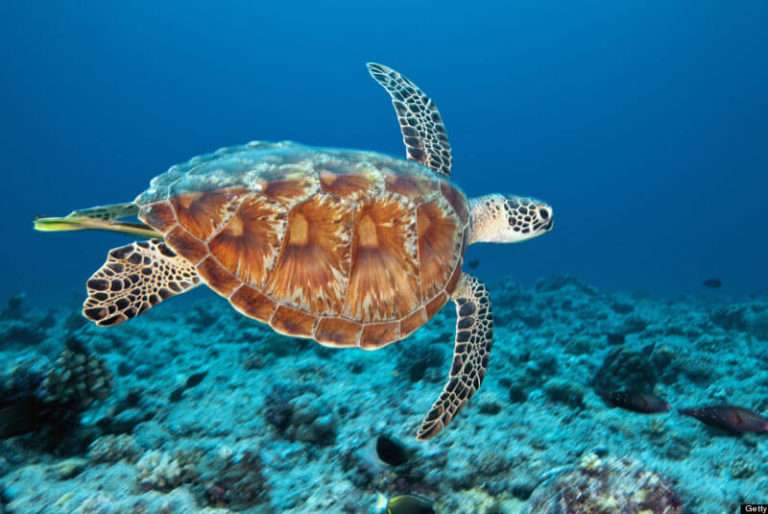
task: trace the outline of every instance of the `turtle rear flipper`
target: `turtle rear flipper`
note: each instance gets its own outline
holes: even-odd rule
[[[446,426],[479,388],[485,376],[493,335],[493,322],[488,291],[484,284],[464,272],[453,295],[457,313],[455,344],[454,354],[449,379],[439,397],[423,420],[417,434],[418,439],[425,440],[434,437]]]
[[[112,326],[137,316],[169,298],[187,291],[199,285],[200,280],[195,267],[184,259],[177,256],[162,240],[153,240],[137,242],[111,250],[105,263],[87,282],[88,297],[83,304],[83,315],[98,326]]]

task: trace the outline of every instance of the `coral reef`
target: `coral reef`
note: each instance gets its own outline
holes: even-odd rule
[[[134,462],[138,457],[141,451],[133,436],[128,434],[121,434],[119,435],[105,435],[98,438],[89,445],[87,455],[93,462],[100,463],[114,463],[123,460],[130,462]]]
[[[750,316],[747,327],[750,334],[763,341],[768,341],[768,305],[760,305],[758,309],[757,307],[751,316]]]
[[[192,471],[185,460],[176,456],[170,455],[169,453],[157,450],[152,450],[147,452],[140,458],[136,464],[138,472],[137,480],[140,488],[144,490],[169,491],[174,489],[191,476]]]
[[[733,435],[711,430],[677,412],[680,407],[719,404],[743,405],[764,416],[768,408],[768,350],[765,336],[766,298],[735,302],[690,298],[663,301],[627,293],[605,293],[570,277],[553,277],[529,287],[508,280],[492,286],[496,338],[487,376],[478,393],[439,437],[424,444],[413,437],[418,423],[438,394],[448,371],[454,325],[453,309],[447,308],[407,340],[376,352],[334,351],[308,341],[283,337],[240,315],[211,293],[179,298],[121,326],[105,331],[79,321],[74,307],[37,308],[21,295],[10,300],[0,315],[0,504],[6,513],[124,513],[245,514],[373,513],[379,496],[417,495],[435,499],[435,513],[510,514],[533,512],[555,492],[568,499],[569,484],[580,484],[591,492],[600,484],[613,500],[641,510],[639,496],[627,496],[621,491],[645,491],[644,501],[669,501],[669,514],[680,508],[654,484],[665,484],[689,513],[712,514],[737,511],[739,501],[759,500],[768,487],[768,439],[762,434]],[[609,406],[598,393],[608,390],[628,390],[657,395],[673,405],[669,412],[643,414]],[[597,455],[579,465],[582,455]]]
[[[43,380],[38,394],[43,402],[51,404],[68,404],[79,410],[83,410],[89,407],[94,401],[103,400],[108,396],[111,390],[111,375],[104,361],[89,354],[83,345],[75,339],[69,339],[67,343],[67,347],[55,362]]]
[[[559,379],[550,379],[543,387],[544,392],[551,402],[565,404],[574,407],[582,408],[584,405],[583,399],[584,395],[583,389],[579,386],[567,380]]]
[[[594,376],[592,383],[596,391],[612,391],[624,389],[634,391],[652,392],[658,378],[656,369],[651,358],[651,348],[640,351],[633,351],[623,347],[619,347],[612,350],[606,355],[601,366]]]
[[[335,421],[331,409],[319,394],[317,388],[302,388],[287,384],[277,384],[267,395],[265,401],[266,408],[265,415],[267,422],[271,424],[280,435],[288,439],[325,445],[331,444],[334,440],[336,435]]]
[[[610,458],[602,459],[593,453],[584,457],[575,470],[563,473],[552,478],[536,490],[523,511],[523,514],[536,514],[546,512],[570,512],[584,514],[622,513],[631,514],[681,514],[683,510],[681,501],[666,479],[653,472],[646,469],[642,465],[627,458],[619,459]]]
[[[5,306],[0,312],[0,350],[7,348],[26,348],[39,344],[44,341],[54,322],[51,312],[33,312],[24,294],[18,294],[9,298]]]
[[[74,433],[79,427],[81,414],[95,402],[104,400],[111,392],[111,375],[104,360],[89,353],[83,344],[74,339],[69,339],[59,357],[53,362],[43,355],[28,352],[10,360],[0,376],[0,438],[23,435],[36,432],[40,435],[33,443],[61,453],[75,453],[81,450],[88,436],[84,433],[78,435]]]
[[[263,474],[263,465],[257,449],[248,449],[235,452],[227,448],[222,448],[208,456],[199,467],[201,471],[197,480],[197,489],[203,503],[209,506],[218,507],[224,507],[236,511],[245,510],[268,501],[268,484]]]

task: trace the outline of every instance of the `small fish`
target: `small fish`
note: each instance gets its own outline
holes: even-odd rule
[[[722,287],[722,281],[719,279],[715,278],[711,278],[704,281],[703,280],[703,285],[708,288],[717,289]]]
[[[407,462],[410,457],[410,452],[408,448],[399,441],[386,435],[379,435],[376,440],[376,454],[381,461],[392,466],[398,466]]]
[[[177,388],[172,392],[169,398],[170,402],[179,402],[183,398],[183,394],[186,390],[194,387],[200,384],[207,374],[207,371],[196,373],[188,377],[184,385]]]
[[[384,497],[380,495],[376,505],[380,507],[386,505],[384,514],[435,514],[434,505],[433,501],[424,497],[413,495],[402,495],[393,497],[388,500]]]
[[[679,409],[680,414],[693,417],[708,425],[724,429],[731,432],[740,434],[747,432],[768,432],[768,419],[764,418],[752,411],[745,408],[729,405],[717,405],[694,408]]]
[[[190,375],[187,379],[185,383],[185,388],[191,388],[196,386],[200,384],[207,375],[207,371],[203,371]]]
[[[664,400],[652,394],[639,392],[627,391],[614,391],[612,392],[605,392],[601,393],[603,400],[608,404],[612,406],[635,412],[648,414],[665,412],[670,409],[670,405]]]
[[[468,268],[471,270],[475,270],[479,267],[480,263],[479,259],[470,259],[472,260],[468,261]]]

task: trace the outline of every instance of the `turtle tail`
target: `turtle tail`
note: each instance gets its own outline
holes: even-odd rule
[[[163,236],[143,223],[123,221],[123,218],[135,216],[139,210],[134,203],[123,203],[104,206],[100,206],[74,211],[64,217],[39,217],[34,220],[34,229],[38,231],[51,232],[86,230],[97,230],[115,232],[137,235],[152,238]]]

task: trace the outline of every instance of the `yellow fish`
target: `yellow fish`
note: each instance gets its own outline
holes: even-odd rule
[[[377,506],[386,508],[384,514],[436,514],[433,507],[434,502],[427,498],[414,495],[400,495],[387,499],[383,496],[379,495]]]

